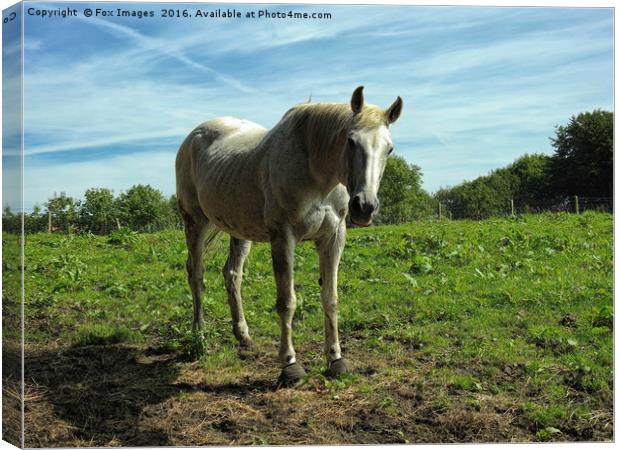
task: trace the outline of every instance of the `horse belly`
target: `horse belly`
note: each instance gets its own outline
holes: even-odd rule
[[[223,231],[239,239],[260,242],[269,242],[269,234],[265,226],[260,221],[256,220],[250,215],[229,214],[217,211],[213,211],[211,215],[208,211],[206,214],[210,221]]]
[[[228,174],[214,170],[211,176],[207,175],[203,181],[199,197],[202,209],[207,218],[219,228],[229,234],[240,239],[255,241],[269,241],[269,235],[263,219],[263,213],[264,203],[261,190],[251,181],[256,177]]]

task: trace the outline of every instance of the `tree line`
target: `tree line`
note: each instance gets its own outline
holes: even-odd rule
[[[80,233],[107,234],[119,228],[125,228],[140,232],[147,232],[180,227],[182,223],[178,209],[176,195],[166,198],[163,193],[149,185],[134,185],[133,187],[115,197],[113,191],[107,188],[93,188],[86,190],[82,199],[76,199],[63,192],[50,198],[42,207],[36,205],[30,213],[24,213],[24,229],[26,233],[53,231]],[[377,223],[400,223],[415,219],[426,217],[432,213],[431,198],[421,187],[422,174],[419,167],[408,163],[401,157],[390,157],[387,163],[384,177],[379,194],[382,204]],[[3,212],[3,231],[18,233],[21,229],[21,215],[5,208]]]
[[[437,216],[439,203],[454,218],[481,218],[506,214],[512,202],[519,210],[528,210],[528,206],[561,204],[574,196],[612,198],[613,194],[613,113],[599,110],[572,116],[567,125],[556,127],[555,136],[550,139],[555,150],[553,155],[531,154],[522,156],[508,166],[494,170],[490,174],[447,188],[442,188],[432,196],[422,189],[422,172],[419,166],[409,163],[400,156],[389,156],[378,195],[381,205],[375,224],[390,224]],[[94,188],[86,190],[82,199],[75,199],[62,193],[49,199],[42,208],[37,205],[31,213],[24,214],[24,228],[27,233],[46,231],[85,232],[105,234],[122,227],[137,231],[152,231],[181,226],[175,194],[166,198],[160,191],[148,185],[138,184],[116,196],[108,188]],[[21,216],[6,208],[3,212],[3,230],[17,233],[21,228]]]
[[[111,188],[93,188],[86,190],[83,199],[78,199],[68,196],[63,192],[49,199],[42,208],[38,205],[34,207],[32,212],[24,214],[24,229],[26,233],[33,233],[47,231],[78,232],[90,232],[94,234],[105,234],[122,227],[137,231],[155,231],[180,226],[180,218],[175,194],[167,198],[158,190],[148,185],[138,184],[115,197]],[[13,213],[8,207],[3,212],[3,230],[9,232],[19,232],[21,225],[21,215]]]
[[[443,205],[454,218],[472,218],[479,219],[495,215],[502,215],[509,211],[511,203],[520,210],[550,209],[554,204],[559,206],[572,202],[574,198],[585,197],[597,200],[599,205],[611,210],[613,194],[613,113],[599,110],[572,116],[567,125],[556,127],[555,136],[550,138],[554,151],[553,155],[538,154],[524,155],[506,167],[494,170],[490,174],[465,182],[453,187],[441,189],[434,195],[435,200]]]

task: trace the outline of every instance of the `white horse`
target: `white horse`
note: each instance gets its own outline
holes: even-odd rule
[[[188,135],[179,149],[176,160],[176,184],[179,207],[184,223],[188,250],[187,271],[192,294],[194,311],[193,326],[197,329],[204,324],[201,300],[203,288],[203,251],[221,230],[231,235],[229,256],[223,270],[232,316],[234,334],[242,347],[252,345],[243,311],[240,291],[244,261],[250,251],[251,241],[270,242],[277,289],[277,310],[280,319],[281,335],[279,358],[282,365],[279,385],[294,385],[306,374],[302,366],[297,360],[292,338],[292,321],[296,304],[293,279],[294,251],[296,244],[303,240],[314,240],[319,254],[321,295],[325,324],[326,375],[332,377],[350,370],[350,364],[341,356],[337,320],[337,274],[346,234],[345,219],[348,211],[353,224],[366,226],[371,223],[379,205],[377,193],[388,155],[394,150],[388,126],[399,118],[403,103],[400,97],[386,110],[373,105],[364,104],[362,85],[353,92],[350,104],[308,103],[292,107],[270,131],[254,123],[230,117],[218,118],[201,124]]]

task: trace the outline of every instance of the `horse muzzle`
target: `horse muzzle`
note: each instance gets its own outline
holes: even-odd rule
[[[378,210],[379,203],[376,198],[368,199],[363,194],[352,197],[349,203],[349,214],[352,223],[359,226],[368,226],[372,223],[374,216]]]

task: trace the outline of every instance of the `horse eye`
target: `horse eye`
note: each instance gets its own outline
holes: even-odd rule
[[[395,147],[391,146],[387,154],[389,155],[393,152],[394,148]]]
[[[352,138],[348,138],[347,140],[348,146],[350,149],[354,149],[356,145],[356,143]]]

